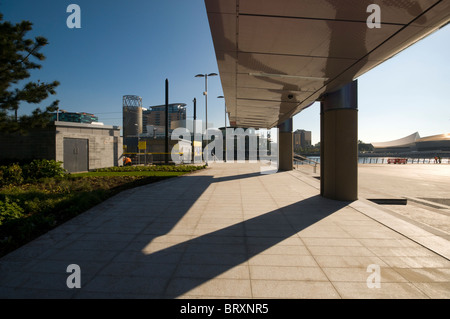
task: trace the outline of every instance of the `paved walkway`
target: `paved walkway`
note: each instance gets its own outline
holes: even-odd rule
[[[0,298],[450,298],[450,264],[448,250],[449,242],[387,213],[367,201],[361,200],[349,204],[319,197],[318,180],[296,171],[265,175],[260,174],[258,164],[212,164],[208,169],[192,174],[126,191],[110,199],[14,252],[0,259]],[[66,271],[69,264],[78,264],[81,271],[81,288],[68,289],[66,282],[69,275]],[[380,288],[373,287],[376,273],[371,271],[379,267]]]

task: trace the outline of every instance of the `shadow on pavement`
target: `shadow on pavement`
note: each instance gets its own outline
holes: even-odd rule
[[[155,280],[157,297],[168,298],[176,298],[243,263],[262,252],[266,250],[346,206],[348,203],[329,200],[317,195],[298,202],[264,214],[197,237],[155,252],[141,255],[138,259],[149,266],[148,270],[163,275]],[[215,178],[200,176],[192,176],[185,178],[186,182],[189,178],[197,186],[203,186],[188,192],[191,199],[197,199],[206,188],[212,183],[255,177],[264,178],[260,173],[248,174]],[[166,228],[159,224],[155,224],[154,232],[160,235],[151,234],[145,235],[143,242],[151,243],[158,236],[166,234],[175,226],[177,220],[181,219],[195,202],[194,200],[171,210],[170,216],[174,218],[172,224],[166,224]],[[175,264],[182,266],[169,267]]]

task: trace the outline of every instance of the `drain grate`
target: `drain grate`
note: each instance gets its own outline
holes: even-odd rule
[[[407,199],[403,198],[380,198],[376,199],[367,199],[379,205],[407,205]]]

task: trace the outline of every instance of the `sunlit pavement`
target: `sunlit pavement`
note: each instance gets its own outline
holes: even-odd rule
[[[450,281],[449,240],[398,217],[363,198],[352,203],[329,200],[319,196],[319,181],[311,176],[298,171],[261,174],[259,164],[211,163],[206,170],[126,191],[112,198],[10,254],[0,259],[0,298],[450,298]],[[76,273],[67,272],[67,267],[72,264],[79,265],[80,288],[68,288],[77,280]]]

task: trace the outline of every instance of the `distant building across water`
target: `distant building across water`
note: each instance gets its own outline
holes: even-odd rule
[[[421,152],[444,151],[450,151],[450,133],[435,135],[421,138],[418,132],[416,132],[410,135],[399,139],[386,142],[378,142],[372,143],[374,148],[374,152],[379,153],[390,153],[413,152]]]
[[[306,148],[311,146],[312,144],[312,135],[311,131],[307,131],[300,129],[298,129],[293,133],[294,151],[299,151]]]

